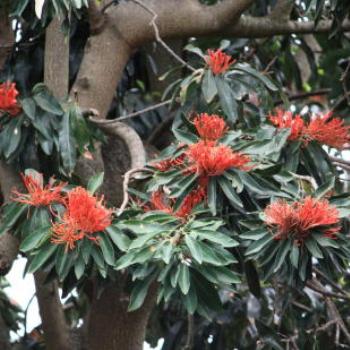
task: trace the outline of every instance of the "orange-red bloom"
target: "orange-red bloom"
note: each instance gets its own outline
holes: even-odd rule
[[[185,154],[181,154],[181,155],[175,158],[171,159],[166,159],[153,164],[152,165],[158,170],[162,172],[164,172],[169,170],[173,167],[179,166],[183,164],[185,156]]]
[[[200,177],[197,189],[192,190],[184,199],[179,209],[175,212],[173,208],[174,200],[166,198],[165,194],[162,190],[158,190],[152,193],[151,198],[151,206],[146,208],[146,210],[159,210],[182,219],[184,219],[190,215],[195,207],[206,199],[207,193],[208,177]]]
[[[339,118],[332,118],[332,113],[330,112],[322,116],[316,116],[312,118],[310,122],[305,131],[305,136],[307,140],[315,140],[322,144],[339,149],[343,149],[350,139],[350,126],[345,126],[343,120]]]
[[[224,53],[220,50],[212,51],[214,50],[208,50],[208,56],[205,56],[205,60],[208,65],[214,74],[217,75],[226,72],[229,68],[235,61],[232,57]]]
[[[63,199],[61,194],[63,187],[67,184],[61,182],[54,186],[54,181],[52,180],[44,187],[43,176],[44,175],[37,173],[34,175],[21,175],[23,182],[28,193],[21,193],[16,190],[13,190],[13,194],[16,196],[11,200],[18,202],[31,205],[37,207],[44,206],[48,206],[54,203],[62,203]]]
[[[303,133],[305,126],[304,122],[300,115],[293,116],[292,112],[288,111],[285,111],[281,109],[277,109],[274,114],[270,114],[268,118],[276,127],[281,128],[290,128],[291,132],[288,138],[290,140],[298,140],[303,134]]]
[[[13,116],[17,115],[20,111],[20,108],[17,102],[16,96],[17,97],[19,93],[16,88],[16,84],[15,83],[5,82],[7,83],[0,84],[0,110],[8,113]]]
[[[186,153],[189,160],[189,166],[188,170],[191,172],[196,172],[202,176],[216,176],[220,175],[230,168],[237,168],[243,170],[249,170],[252,168],[247,165],[251,160],[248,156],[234,151],[229,147],[225,145],[217,145],[213,142],[199,141],[200,142],[190,145]]]
[[[207,113],[203,113],[199,115],[194,119],[194,124],[199,135],[203,140],[215,141],[221,138],[226,132],[228,128],[225,121],[221,117],[217,115],[208,115]]]
[[[326,237],[335,238],[340,229],[339,211],[326,200],[318,200],[308,196],[304,200],[290,204],[283,200],[279,200],[269,205],[265,210],[265,223],[272,228],[274,235],[274,239],[285,239],[292,237],[297,241],[303,241],[309,236],[312,230],[316,230],[326,236]]]
[[[76,241],[86,238],[93,240],[97,240],[93,234],[104,230],[111,225],[111,217],[112,211],[102,206],[103,198],[99,199],[91,195],[83,187],[78,187],[68,193],[66,205],[67,208],[60,222],[55,223],[52,228],[53,235],[52,242],[56,244],[66,244],[66,248],[73,249]]]

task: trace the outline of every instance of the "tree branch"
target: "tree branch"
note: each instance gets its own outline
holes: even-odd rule
[[[60,300],[58,292],[58,285],[57,281],[45,283],[46,273],[42,272],[36,272],[34,275],[36,289],[36,293],[38,300],[40,314],[44,331],[45,342],[47,349],[54,350],[72,350],[71,341],[69,335],[69,329],[65,319],[64,312]]]

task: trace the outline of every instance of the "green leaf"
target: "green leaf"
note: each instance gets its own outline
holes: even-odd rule
[[[298,268],[299,262],[299,256],[300,252],[298,247],[295,245],[294,244],[290,253],[290,260],[292,264],[295,268]]]
[[[204,98],[208,104],[212,102],[213,99],[217,93],[217,89],[215,79],[211,70],[206,70],[203,78],[201,87]]]
[[[32,120],[32,121],[35,120],[36,112],[36,105],[33,99],[31,98],[25,98],[21,100],[21,105],[25,113],[28,117],[28,118]]]
[[[185,238],[185,242],[190,251],[192,257],[200,264],[201,264],[203,259],[202,256],[200,247],[199,247],[197,242],[194,240],[188,235],[186,235]]]
[[[153,279],[147,279],[149,280],[137,281],[135,284],[132,290],[130,297],[130,302],[128,308],[128,312],[134,311],[140,308],[144,302],[145,298],[146,298],[149,287]]]
[[[188,266],[183,263],[180,266],[180,270],[178,282],[181,290],[184,295],[188,294],[190,287],[190,275]]]
[[[59,142],[60,152],[64,169],[67,171],[68,175],[72,173],[75,167],[77,154],[76,149],[76,144],[71,131],[70,120],[70,113],[68,112],[63,115],[62,120],[61,126],[59,132]]]
[[[127,220],[118,224],[119,227],[123,229],[128,229],[135,233],[135,234],[139,235],[151,233],[158,234],[167,230],[167,226],[156,223],[150,223],[140,220]]]
[[[318,187],[313,196],[314,198],[318,199],[322,198],[330,191],[334,189],[335,183],[335,178],[333,175],[331,178],[320,186]]]
[[[184,296],[184,304],[188,313],[193,314],[197,308],[198,302],[198,300],[195,288],[191,286],[190,287],[189,292],[185,295]]]
[[[35,248],[45,239],[49,237],[50,231],[50,226],[44,226],[46,227],[41,227],[36,230],[36,231],[32,232],[24,238],[25,239],[21,242],[20,249],[23,252],[27,252]]]
[[[222,76],[217,76],[216,79],[216,85],[221,105],[222,108],[224,112],[230,120],[231,122],[235,122],[238,116],[238,112],[237,111],[238,107],[230,85],[226,82]]]
[[[62,107],[56,99],[47,88],[44,84],[37,84],[33,89],[34,96],[33,97],[36,103],[44,110],[48,112],[52,113],[56,115],[62,115],[63,113]]]
[[[186,144],[190,144],[198,142],[198,140],[199,140],[197,136],[191,133],[184,131],[183,130],[174,128],[173,131],[174,135],[178,141],[182,142]]]
[[[113,242],[120,250],[124,252],[128,250],[131,242],[130,238],[119,230],[117,227],[112,225],[112,226],[107,227],[106,230]]]
[[[78,280],[84,275],[85,269],[85,264],[84,260],[81,256],[75,261],[74,266],[74,271],[75,275]]]
[[[23,213],[28,209],[28,205],[24,204],[14,203],[10,203],[4,207],[4,211],[2,214],[2,222],[0,228],[0,235],[5,233],[12,228]]]
[[[268,244],[273,240],[273,236],[272,235],[268,236],[268,235],[264,237],[263,238],[256,241],[250,245],[249,246],[245,254],[246,256],[251,255],[257,252],[262,249],[262,248]]]
[[[254,240],[258,240],[267,235],[272,235],[265,229],[267,228],[260,228],[258,229],[252,230],[239,235],[240,238],[243,239]]]
[[[216,179],[213,177],[212,176],[209,180],[208,189],[208,205],[211,212],[215,217],[216,214],[216,204],[217,192],[217,188]]]
[[[145,245],[147,242],[158,234],[157,230],[156,232],[153,232],[142,235],[131,242],[130,247],[129,245],[129,250],[139,248]]]
[[[237,206],[243,208],[243,204],[240,198],[237,194],[235,190],[229,181],[224,177],[219,177],[218,181],[220,186],[223,191],[225,195],[234,207]]]
[[[305,244],[308,250],[311,254],[313,257],[318,258],[323,258],[323,256],[322,252],[318,246],[317,247],[317,242],[311,238],[305,240]]]
[[[193,232],[197,233],[200,238],[203,239],[216,243],[220,244],[223,247],[235,247],[239,245],[239,243],[227,235],[216,231],[217,232],[200,230]]]
[[[113,246],[108,236],[104,233],[100,235],[99,236],[99,241],[98,241],[101,248],[104,259],[108,265],[109,265],[113,266],[115,263],[115,258]]]
[[[192,185],[193,185],[197,178],[198,178],[198,174],[196,173],[193,174],[189,176],[186,176],[176,184],[176,188],[171,192],[170,197],[172,198],[176,198],[178,197]]]
[[[234,67],[235,70],[238,70],[246,73],[256,78],[262,82],[266,87],[272,91],[278,91],[278,88],[270,79],[263,75],[253,68],[247,65],[240,64],[236,64]]]
[[[28,273],[33,273],[43,266],[47,260],[51,257],[58,247],[54,244],[48,243],[47,245],[42,247],[34,257],[30,264],[28,268]]]
[[[104,176],[104,172],[100,172],[102,173],[97,174],[90,178],[90,179],[87,185],[87,190],[92,194],[93,194],[99,189],[103,182]]]

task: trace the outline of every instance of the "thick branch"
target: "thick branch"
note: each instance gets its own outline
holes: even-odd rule
[[[46,274],[43,272],[38,272],[34,274],[36,290],[41,318],[44,331],[44,335],[47,348],[51,350],[72,350],[72,347],[70,343],[69,332],[68,326],[67,326],[63,310],[58,293],[58,286],[57,282],[53,282],[45,283]]]
[[[316,27],[314,21],[302,22],[289,20],[283,21],[277,20],[271,17],[260,17],[242,16],[236,25],[234,25],[223,33],[234,37],[255,38],[260,38],[278,35],[286,35],[294,33],[297,34],[322,33],[326,33],[330,31],[332,27],[332,20],[326,20],[320,21]],[[350,31],[350,21],[346,20],[341,27],[343,31]]]

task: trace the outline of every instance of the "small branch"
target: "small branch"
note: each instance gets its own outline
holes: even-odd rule
[[[350,171],[350,161],[347,161],[343,159],[337,157],[331,156],[329,154],[329,158],[335,165],[340,167],[346,170]]]
[[[337,320],[333,319],[329,321],[321,326],[317,327],[307,330],[306,329],[306,333],[310,334],[313,333],[317,333],[323,331],[324,331],[330,327],[331,326],[335,324],[336,324]]]
[[[303,99],[314,96],[322,95],[326,95],[330,93],[331,89],[328,88],[324,88],[324,89],[317,90],[312,92],[300,93],[294,95],[288,96],[288,100],[291,101],[293,101]],[[284,102],[283,100],[279,100],[274,102],[274,106],[277,106],[283,104]]]
[[[144,172],[148,170],[144,168],[133,168],[135,169],[131,169],[124,174],[123,189],[123,201],[120,207],[116,212],[117,216],[120,216],[124,211],[128,204],[129,200],[129,195],[128,191],[129,183],[134,175],[137,173]]]
[[[326,275],[321,271],[315,267],[313,267],[313,270],[320,276],[328,283],[340,293],[346,296],[348,295],[343,289],[330,279],[329,279],[327,275]]]
[[[168,105],[172,102],[172,98],[168,100],[164,101],[154,105],[150,106],[138,111],[131,113],[127,115],[121,116],[115,119],[111,119],[107,120],[98,119],[95,117],[90,117],[89,119],[93,122],[99,124],[108,125],[112,125],[121,121],[133,118],[142,114],[159,108]]]
[[[306,284],[307,287],[320,294],[326,297],[336,298],[337,299],[350,300],[350,296],[341,294],[335,293],[328,291],[324,288],[319,286],[320,285],[319,282],[316,286],[315,281],[316,280],[311,280],[313,281],[308,281]]]
[[[103,12],[103,9],[100,10],[97,5],[95,0],[89,0],[88,12],[88,16],[90,25],[90,32],[92,35],[96,35],[102,32],[105,27],[106,22],[106,18]]]
[[[156,41],[160,43],[166,51],[176,59],[180,63],[191,71],[194,72],[197,70],[194,68],[185,61],[170,48],[163,40],[160,35],[158,25],[157,27],[156,20],[158,16],[156,12],[145,4],[145,3],[140,0],[132,0],[133,2],[137,4],[151,14],[153,17],[150,23],[154,30]]]
[[[58,290],[58,285],[57,281],[49,282],[46,283],[46,273],[42,272],[34,272],[34,278],[39,307],[40,314],[44,331],[44,333],[46,348],[52,350],[72,350],[69,328],[66,322],[64,312],[60,300]]]
[[[194,341],[194,318],[192,314],[188,313],[188,317],[187,334],[186,343],[184,347],[184,350],[192,350]]]

